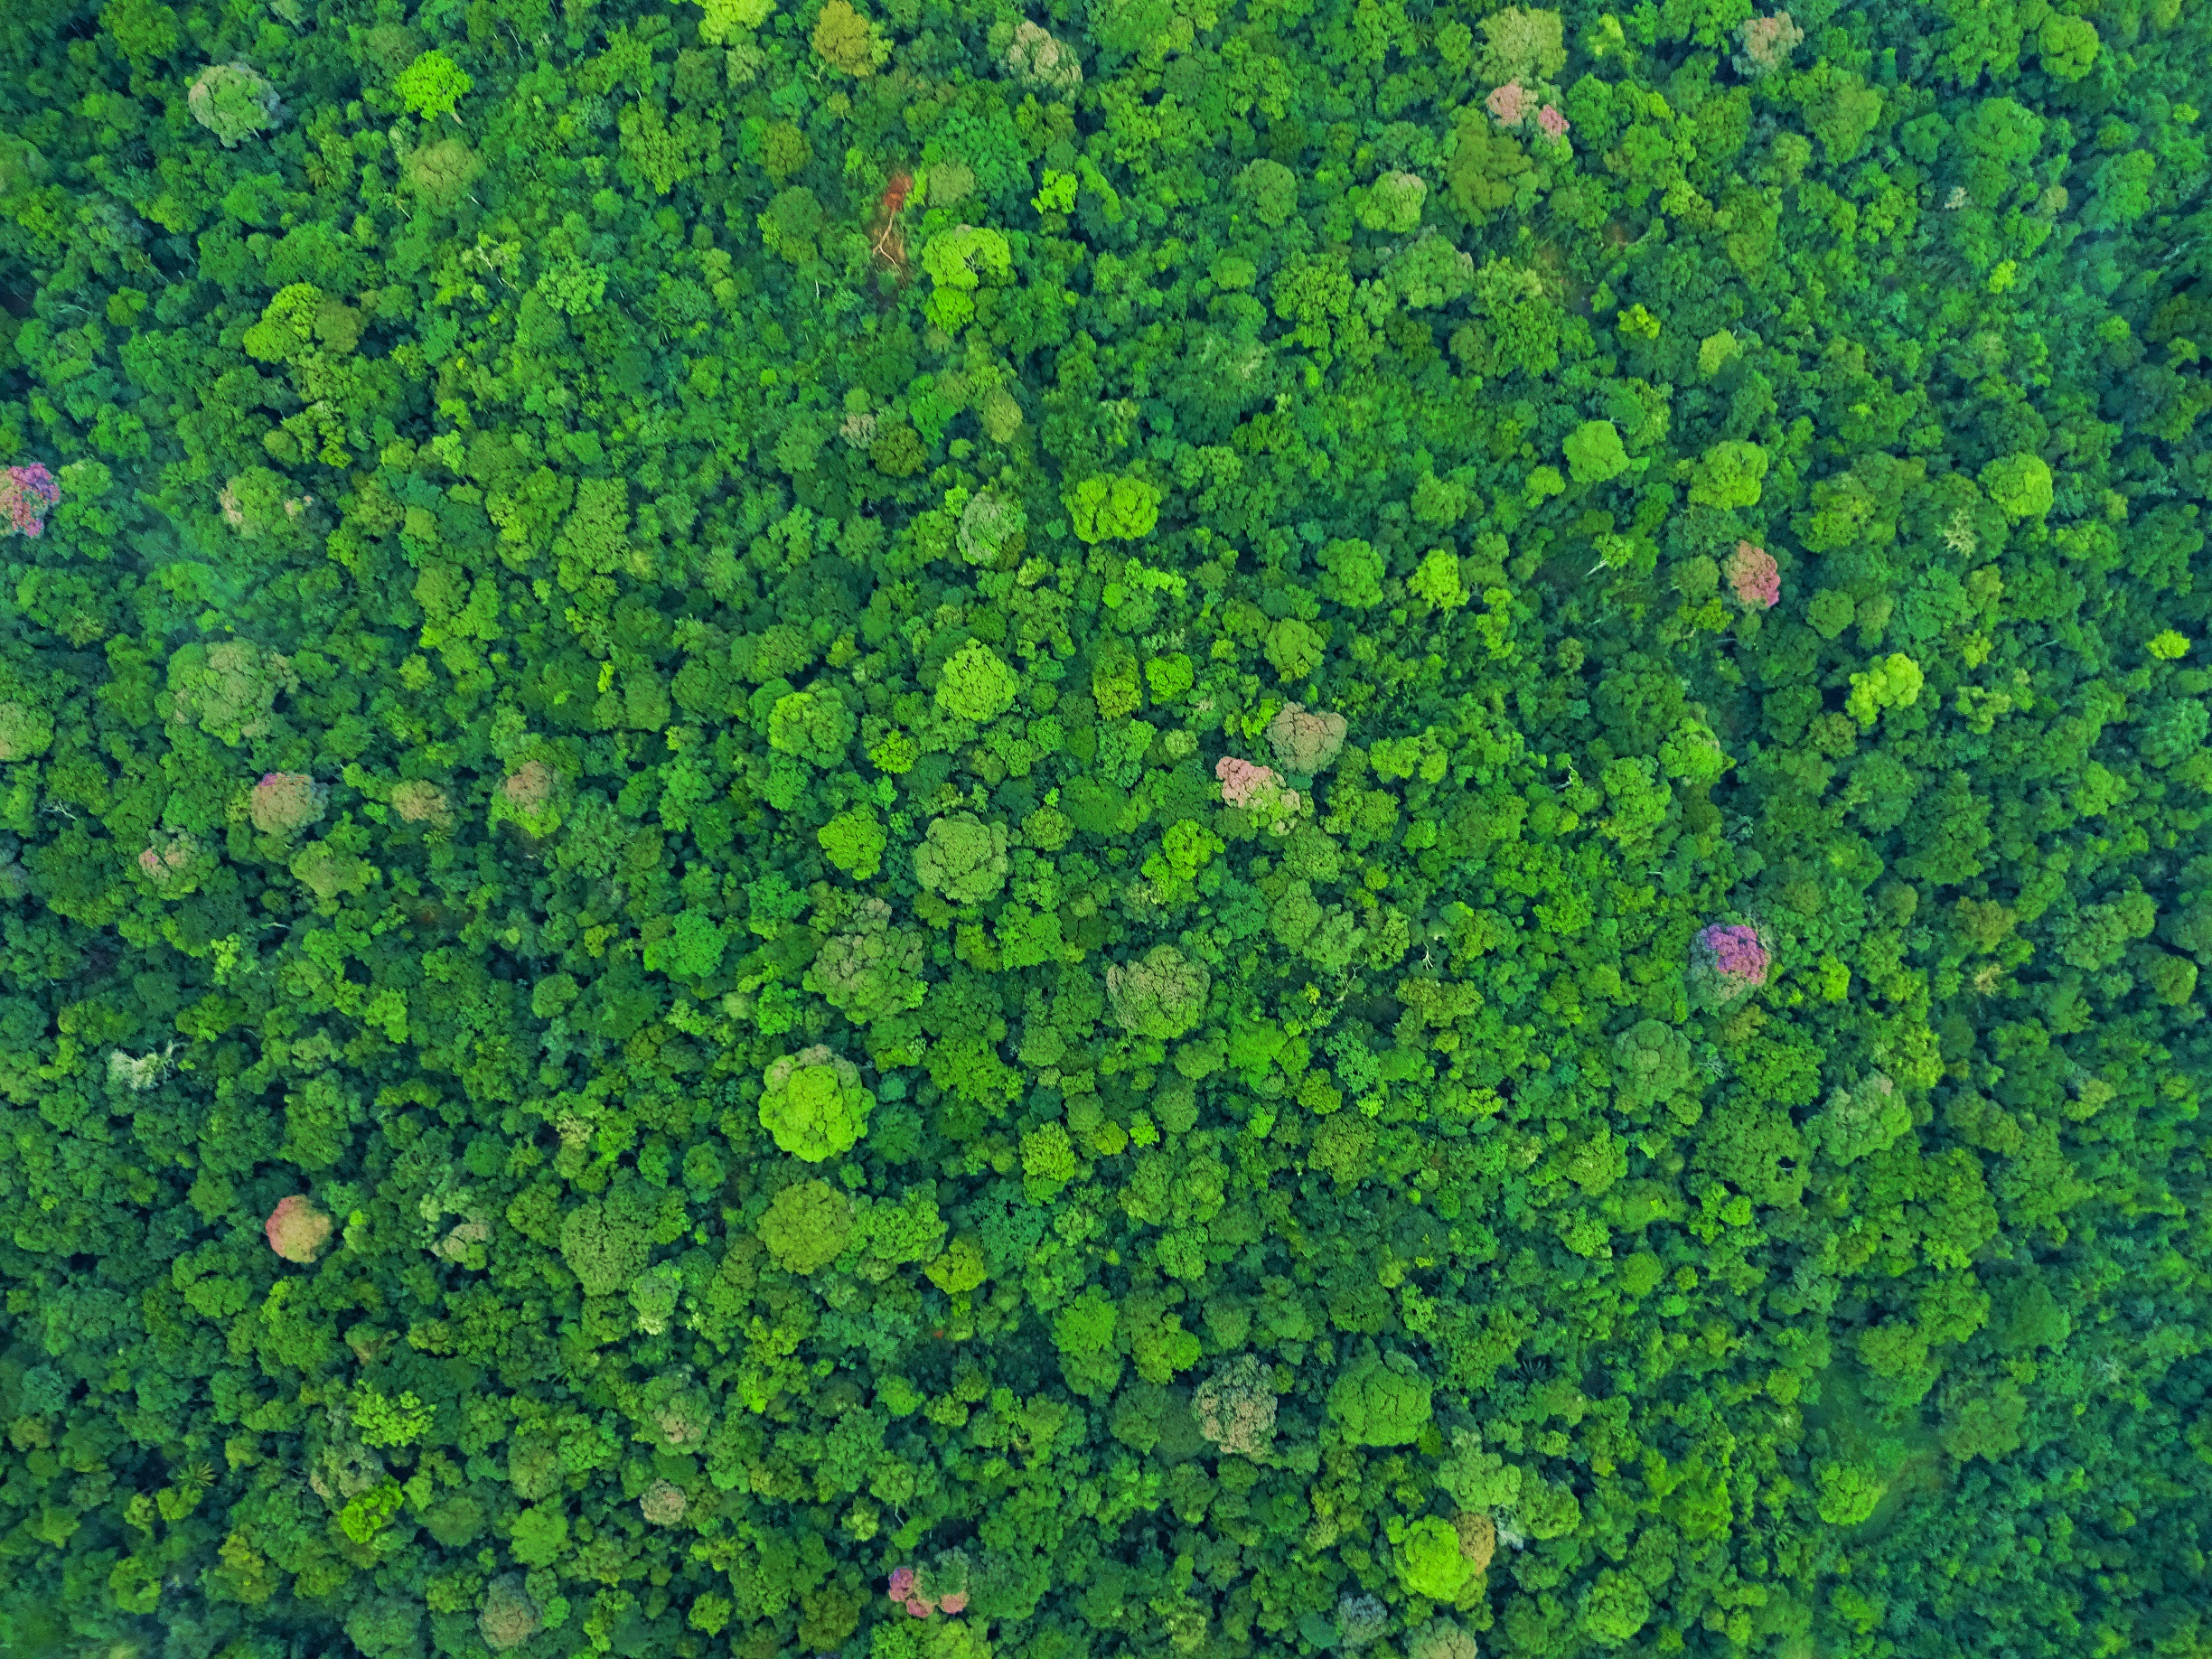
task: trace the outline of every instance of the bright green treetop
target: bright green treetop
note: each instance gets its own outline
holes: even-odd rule
[[[473,89],[473,80],[441,50],[433,49],[421,53],[396,80],[394,85],[407,108],[427,120],[455,114],[458,100]]]
[[[995,895],[1001,889],[1010,867],[1008,831],[1003,824],[986,824],[971,813],[959,812],[932,820],[923,844],[914,851],[915,875],[924,888],[956,904],[980,904]]]
[[[985,724],[1011,708],[1019,691],[1019,678],[994,651],[973,639],[961,646],[944,664],[935,696],[937,708],[957,717]]]
[[[1448,1522],[1436,1516],[1424,1516],[1411,1523],[1397,1547],[1399,1577],[1411,1593],[1442,1601],[1454,1600],[1471,1574],[1471,1564],[1461,1552],[1457,1530]]]
[[[854,1233],[853,1207],[846,1195],[818,1177],[789,1185],[777,1193],[757,1226],[758,1234],[777,1265],[791,1272],[811,1276],[841,1254]]]
[[[1394,1352],[1355,1360],[1340,1373],[1327,1395],[1327,1411],[1351,1445],[1385,1447],[1411,1444],[1431,1419],[1432,1386],[1410,1356]]]
[[[1983,466],[1977,479],[1987,494],[2011,520],[2020,520],[2046,516],[2055,502],[2053,478],[2048,464],[2037,455],[2022,453],[2002,456]]]
[[[1077,538],[1090,544],[1112,539],[1137,540],[1149,534],[1156,525],[1162,493],[1157,487],[1139,476],[1097,476],[1084,479],[1072,488],[1064,498]]]
[[[820,1045],[773,1062],[766,1071],[758,1117],[783,1150],[809,1162],[821,1162],[850,1149],[861,1139],[876,1097],[860,1084],[858,1066]]]
[[[1582,423],[1565,439],[1565,454],[1574,483],[1585,485],[1605,483],[1627,470],[1629,464],[1618,430],[1611,420],[1594,420]]]

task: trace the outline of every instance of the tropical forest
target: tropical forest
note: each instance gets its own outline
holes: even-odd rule
[[[0,1655],[62,1659],[2212,1659],[2212,5],[2185,0],[15,0],[0,55]]]

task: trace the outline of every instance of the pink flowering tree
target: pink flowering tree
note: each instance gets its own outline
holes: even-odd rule
[[[1739,66],[1753,75],[1763,75],[1786,67],[1795,49],[1805,40],[1804,31],[1795,23],[1788,12],[1783,11],[1772,15],[1748,19],[1740,27],[1741,52]]]
[[[894,1605],[903,1607],[912,1617],[926,1618],[935,1610],[932,1604],[923,1601],[915,1592],[917,1574],[912,1566],[902,1566],[890,1572],[888,1582],[889,1597]]]
[[[166,896],[181,896],[192,891],[198,882],[211,874],[218,861],[212,850],[190,834],[164,835],[157,830],[137,857],[136,865],[141,874]]]
[[[314,823],[323,816],[328,789],[305,774],[274,772],[266,773],[255,786],[248,802],[248,814],[256,828],[267,835],[290,835]]]
[[[1214,776],[1221,781],[1221,801],[1251,813],[1272,834],[1285,834],[1305,809],[1305,798],[1287,784],[1272,765],[1258,765],[1231,755],[1223,755],[1214,764]]]
[[[1767,942],[1755,924],[1740,923],[1711,923],[1697,935],[1698,960],[1694,975],[1714,1003],[1725,1004],[1767,984],[1772,963]]]
[[[303,1195],[294,1195],[280,1200],[265,1222],[265,1233],[273,1251],[286,1261],[303,1265],[313,1263],[333,1236],[333,1219]]]
[[[1342,714],[1307,709],[1293,702],[1285,706],[1270,721],[1265,732],[1277,764],[1288,776],[1311,775],[1326,770],[1334,764],[1345,744],[1349,724]]]
[[[518,812],[531,813],[541,812],[552,798],[553,778],[550,769],[542,761],[531,760],[504,780],[501,786],[502,796]]]
[[[511,822],[533,839],[541,839],[552,833],[561,820],[557,774],[546,762],[533,758],[503,779],[493,793],[490,816],[491,823]]]
[[[970,1561],[964,1552],[955,1549],[941,1554],[933,1564],[919,1568],[903,1565],[889,1575],[888,1588],[891,1600],[915,1618],[927,1618],[938,1612],[952,1616],[963,1611],[970,1602]]]
[[[1504,127],[1510,129],[1521,127],[1530,112],[1528,95],[1517,81],[1505,83],[1495,89],[1485,99],[1486,108]]]
[[[1225,804],[1245,810],[1266,821],[1279,824],[1296,816],[1301,806],[1299,792],[1288,788],[1274,770],[1234,756],[1223,756],[1214,768]]]
[[[1537,126],[1547,137],[1556,140],[1563,138],[1570,125],[1567,119],[1553,105],[1547,103],[1541,108],[1536,116]]]
[[[61,500],[60,485],[44,464],[34,463],[10,466],[0,471],[0,536],[18,533],[33,539],[42,534],[46,515]]]
[[[443,792],[426,780],[407,780],[395,786],[391,794],[390,804],[393,811],[403,822],[440,830],[450,827],[452,817],[450,803]]]
[[[1763,612],[1772,608],[1780,597],[1779,567],[1769,553],[1746,540],[1739,540],[1724,563],[1723,573],[1738,603],[1749,612]]]

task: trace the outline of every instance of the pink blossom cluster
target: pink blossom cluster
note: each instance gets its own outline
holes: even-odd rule
[[[1236,757],[1224,755],[1216,763],[1216,776],[1222,786],[1223,800],[1231,806],[1244,807],[1278,781],[1272,769]]]
[[[156,883],[163,883],[186,873],[199,851],[198,843],[190,835],[178,835],[164,843],[157,841],[150,845],[138,855],[137,863],[143,873]]]
[[[965,1609],[970,1598],[965,1590],[943,1592],[932,1598],[914,1568],[902,1567],[893,1570],[889,1576],[889,1594],[893,1602],[903,1606],[910,1617],[925,1619],[937,1610],[953,1616]]]
[[[61,488],[46,466],[34,463],[0,469],[0,515],[6,521],[0,528],[0,534],[19,533],[33,539],[42,535],[47,511],[60,501]]]
[[[534,814],[543,811],[552,799],[554,782],[552,771],[542,760],[531,760],[501,782],[501,789],[510,805],[524,814]]]
[[[1746,55],[1760,70],[1772,70],[1781,67],[1805,37],[1804,31],[1786,10],[1773,15],[1748,20],[1741,26],[1741,36]]]
[[[1756,927],[1743,923],[1713,923],[1703,930],[1698,937],[1712,965],[1732,991],[1764,986],[1770,968],[1770,955]]]
[[[321,820],[329,790],[306,774],[273,772],[265,774],[254,787],[248,801],[248,814],[256,828],[267,835],[289,835]]]
[[[1503,126],[1510,129],[1521,127],[1532,114],[1532,95],[1515,80],[1495,89],[1485,99],[1486,107]],[[1538,127],[1548,136],[1555,139],[1563,136],[1570,125],[1553,105],[1547,103],[1532,112]]]
[[[302,1265],[313,1263],[333,1233],[333,1220],[304,1195],[294,1195],[282,1198],[265,1222],[265,1233],[272,1249],[283,1259]]]
[[[1748,610],[1763,612],[1775,606],[1780,596],[1779,566],[1769,553],[1746,540],[1740,540],[1724,564],[1724,574],[1738,601]]]
[[[1285,787],[1275,770],[1233,756],[1223,756],[1217,763],[1215,771],[1226,805],[1263,812],[1294,813],[1300,804],[1298,792]]]

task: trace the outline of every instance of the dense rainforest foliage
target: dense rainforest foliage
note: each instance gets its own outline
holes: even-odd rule
[[[0,1651],[115,1659],[997,1658],[2212,1655],[2212,1223],[2203,1124],[2212,910],[2212,590],[2207,572],[2212,13],[2189,0],[1643,1],[1613,11],[1397,0],[16,0],[0,61]]]

